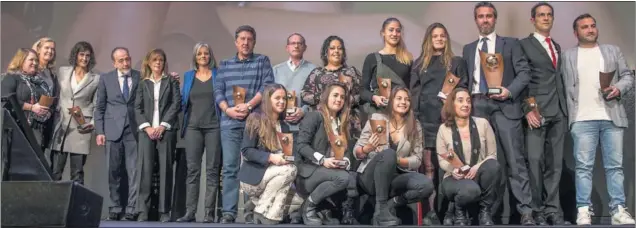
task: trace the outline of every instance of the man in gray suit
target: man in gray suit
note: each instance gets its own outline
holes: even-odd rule
[[[499,186],[499,198],[490,205],[481,205],[479,216],[479,225],[492,225],[491,211],[496,212],[502,203],[503,191],[506,187],[506,179],[510,184],[512,194],[518,203],[517,210],[521,215],[521,224],[528,225],[535,225],[530,205],[531,197],[526,162],[523,154],[524,148],[521,101],[522,92],[526,87],[530,79],[530,71],[527,60],[516,38],[498,36],[495,32],[495,26],[497,18],[497,12],[494,5],[488,2],[479,2],[474,9],[474,18],[479,30],[479,39],[463,47],[463,58],[467,63],[469,75],[469,86],[472,96],[473,115],[488,119],[496,134],[497,148],[497,158],[503,168],[501,182]],[[503,60],[503,76],[501,86],[501,93],[488,95],[488,86],[481,66],[479,50],[490,54],[501,53]],[[455,220],[465,220],[466,216],[461,210],[462,208],[455,204]]]
[[[97,92],[97,101],[94,116],[97,138],[96,136],[97,145],[106,145],[108,177],[110,195],[109,220],[118,220],[122,213],[123,203],[120,198],[119,190],[123,172],[122,168],[125,168],[128,179],[128,198],[126,206],[124,220],[135,221],[135,207],[137,199],[138,186],[137,173],[137,125],[134,114],[135,93],[140,77],[139,71],[131,69],[131,59],[127,48],[117,47],[112,52],[112,58],[116,69],[101,76]],[[121,162],[125,160],[125,167],[121,167]]]
[[[573,149],[575,161],[575,184],[578,213],[576,221],[578,225],[591,225],[591,210],[592,172],[594,165],[597,146],[600,138],[608,191],[610,198],[609,206],[612,225],[634,224],[634,218],[626,211],[625,203],[623,165],[623,137],[624,131],[628,126],[628,119],[620,97],[633,88],[634,75],[628,67],[621,51],[617,46],[597,43],[598,31],[595,18],[588,14],[583,14],[576,18],[573,24],[574,34],[578,40],[578,46],[564,51],[563,56],[563,72],[567,93],[567,104],[569,112],[569,125],[573,141]],[[601,90],[599,72],[613,72],[610,86]]]
[[[535,5],[531,10],[531,21],[535,28],[535,32],[524,39],[520,40],[520,44],[528,60],[531,74],[531,79],[524,93],[522,106],[526,119],[525,140],[532,197],[531,206],[535,214],[534,218],[537,225],[547,225],[546,218],[553,225],[563,225],[564,221],[561,214],[559,194],[559,189],[562,166],[564,143],[564,136],[567,129],[567,106],[565,100],[565,90],[560,69],[562,62],[560,58],[561,48],[549,35],[554,21],[554,14],[553,7],[548,3],[542,2]]]

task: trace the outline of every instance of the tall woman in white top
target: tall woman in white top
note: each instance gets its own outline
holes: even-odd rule
[[[59,86],[59,96],[58,105],[54,112],[54,129],[50,147],[52,152],[51,161],[54,180],[61,180],[66,163],[67,157],[70,156],[71,174],[71,180],[83,184],[84,180],[84,176],[83,167],[91,148],[91,141],[93,129],[93,122],[92,118],[100,74],[91,72],[96,63],[95,56],[91,43],[80,41],[72,48],[69,59],[70,66],[59,67],[57,78]],[[70,109],[74,107],[78,107],[86,121],[84,125],[80,125],[70,114]]]

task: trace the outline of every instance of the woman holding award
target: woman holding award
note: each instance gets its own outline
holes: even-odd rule
[[[241,182],[241,189],[248,195],[255,206],[254,211],[254,220],[256,224],[267,224],[271,225],[280,223],[284,217],[285,207],[291,184],[296,178],[296,167],[293,163],[293,135],[284,121],[286,114],[287,91],[281,84],[273,84],[265,87],[260,110],[248,116],[245,129],[241,152],[243,157],[243,161],[238,174],[238,178]]]
[[[57,77],[54,72],[54,67],[56,56],[56,50],[55,48],[56,44],[54,40],[48,37],[44,37],[39,39],[33,44],[32,49],[36,51],[38,55],[39,64],[38,65],[38,75],[46,82],[49,87],[51,91],[52,97],[57,98],[59,97],[59,88],[58,81]],[[50,144],[53,131],[47,131],[43,137],[43,144],[42,151],[44,152],[46,147],[47,149]],[[57,106],[57,100],[56,98],[50,108],[55,110]],[[49,126],[47,126],[47,129],[53,129],[54,125],[53,121],[49,121]],[[53,159],[53,153],[50,154],[51,162]]]
[[[441,113],[442,107],[447,95],[456,87],[467,87],[468,80],[466,64],[460,56],[454,56],[451,45],[451,39],[447,30],[443,24],[439,23],[435,23],[430,25],[427,29],[422,43],[420,56],[415,60],[411,72],[410,87],[413,97],[412,102],[414,110],[423,130],[424,146],[423,155],[423,172],[436,183],[439,183],[436,173],[438,165],[432,157],[436,149],[435,141],[440,124],[442,124]],[[424,223],[431,222],[434,224],[439,223],[439,219],[434,209],[435,193],[433,193],[428,201],[429,211],[424,219]],[[446,222],[448,217],[444,217]],[[448,210],[452,210],[451,206]],[[448,220],[452,223],[452,219]]]
[[[37,54],[34,50],[25,48],[20,48],[13,57],[8,65],[7,72],[2,75],[1,90],[2,96],[6,96],[10,94],[14,94],[26,117],[27,121],[33,132],[38,145],[42,146],[43,133],[47,130],[46,127],[51,116],[51,113],[48,107],[52,104],[51,92],[47,84],[37,73],[38,59]]]
[[[480,206],[479,219],[480,225],[493,225],[490,209],[496,198],[496,188],[500,180],[500,169],[497,160],[497,146],[492,128],[486,119],[471,116],[471,99],[468,90],[464,88],[456,88],[447,96],[447,100],[444,105],[442,114],[445,121],[439,128],[436,140],[436,148],[440,166],[446,173],[441,185],[443,195],[455,203],[454,225],[470,225],[466,212],[464,208],[470,204],[478,201]]]
[[[353,198],[358,196],[355,178],[348,171],[351,167],[351,156],[348,144],[352,142],[349,134],[350,124],[349,126],[350,98],[346,83],[334,82],[325,87],[316,111],[307,113],[300,124],[296,152],[301,156],[296,161],[299,176],[295,187],[307,197],[301,208],[303,220],[306,225],[320,225],[324,223],[331,223],[329,216],[323,220],[319,216],[317,205],[330,196],[332,201],[338,205],[340,201],[335,198],[346,189],[346,200],[342,201],[343,215],[343,223],[352,224],[357,223],[353,217]]]
[[[100,75],[91,71],[95,65],[95,54],[90,43],[82,41],[75,44],[71,51],[69,58],[69,62],[70,66],[60,67],[57,76],[59,87],[59,92],[58,106],[54,116],[54,130],[51,144],[52,160],[51,162],[54,180],[61,180],[67,159],[70,155],[71,180],[81,184],[84,184],[84,174],[83,167],[91,147],[92,132],[94,128],[92,119]]]
[[[417,172],[421,164],[422,149],[422,130],[411,109],[409,92],[404,86],[397,86],[392,89],[387,108],[384,112],[371,114],[354,149],[355,158],[362,161],[358,169],[358,186],[370,195],[375,196],[375,210],[373,218],[373,225],[386,226],[399,225],[399,220],[395,214],[395,207],[417,202],[426,198],[433,192],[434,186],[431,179],[422,174]]]

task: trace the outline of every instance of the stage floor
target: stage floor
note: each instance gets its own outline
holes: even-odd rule
[[[226,227],[269,227],[266,225],[249,225],[237,223],[238,224],[230,224],[208,223],[171,223],[149,222],[137,222],[115,221],[102,221],[99,227],[106,228],[112,228],[127,227],[131,228],[142,227],[215,227],[219,228]],[[275,226],[288,227],[307,227],[304,225],[281,224]],[[321,227],[373,227],[371,226],[318,226]],[[517,226],[499,225],[493,227],[528,227],[526,226]],[[594,225],[592,226],[585,226],[588,227],[608,227],[608,225]],[[427,226],[430,227],[448,228],[452,226]],[[610,226],[613,227],[635,227],[632,225],[626,225],[624,226]],[[548,226],[551,227],[575,227],[571,225],[572,226]],[[414,227],[412,226],[396,226],[399,227]],[[271,227],[275,227],[273,224]]]

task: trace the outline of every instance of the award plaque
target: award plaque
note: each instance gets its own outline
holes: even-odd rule
[[[443,85],[441,91],[441,93],[448,97],[449,94],[455,89],[458,84],[460,80],[460,78],[448,71],[444,79]]]
[[[40,97],[38,103],[40,106],[49,107],[54,103],[54,99],[56,98],[52,97],[43,95],[41,96]]]
[[[233,97],[235,105],[243,104],[245,103],[246,89],[239,86],[233,86]]]
[[[500,53],[493,54],[489,54],[485,52],[479,51],[480,57],[481,69],[483,70],[486,81],[488,85],[488,90],[486,94],[488,95],[499,94],[503,91],[499,88],[502,84],[504,68],[503,57]]]
[[[378,87],[378,91],[379,89],[378,95],[383,96],[383,97],[388,99],[390,98],[391,90],[391,80],[387,78],[382,78],[378,77],[377,79]]]
[[[338,167],[339,166],[343,168],[347,166],[347,162],[344,159],[345,150],[347,149],[348,143],[347,145],[347,140],[345,135],[336,135],[332,133],[334,132],[330,132],[329,131],[328,136],[330,143],[332,152],[333,150],[335,160],[337,160]]]
[[[276,132],[278,138],[283,152],[283,156],[285,160],[289,162],[293,162],[294,161],[293,150],[293,134],[289,133],[286,133]]]
[[[531,112],[535,114],[535,116],[540,117],[540,125],[543,126],[545,122],[545,118],[542,116],[541,116],[538,104],[537,103],[535,97],[530,97],[525,100],[526,105],[530,108]]]
[[[606,101],[610,101],[616,99],[616,97],[609,99],[607,98],[611,91],[603,91],[610,86],[611,82],[612,81],[615,74],[615,71],[611,71],[613,72],[599,72],[600,92],[602,93],[603,97]]]
[[[386,133],[387,127],[387,121],[385,120],[377,120],[369,119],[372,132],[378,136],[378,143],[379,145],[383,145],[387,144],[387,137]]]
[[[75,106],[71,108],[68,108],[69,112],[69,113],[73,119],[74,119],[78,126],[78,132],[82,134],[90,133],[93,129],[93,125],[88,123],[86,123],[86,119],[83,115],[82,111],[79,106]]]
[[[459,173],[463,175],[465,175],[469,172],[471,167],[467,165],[464,165],[464,164],[458,157],[455,152],[451,149],[449,149],[447,153],[442,154],[441,152],[440,155],[442,158],[450,163],[452,167],[457,168],[459,169]]]
[[[297,109],[296,102],[296,92],[294,91],[290,91],[292,92],[288,92],[286,96],[287,103],[286,104],[286,111],[288,114],[292,114],[296,112],[296,107]]]

